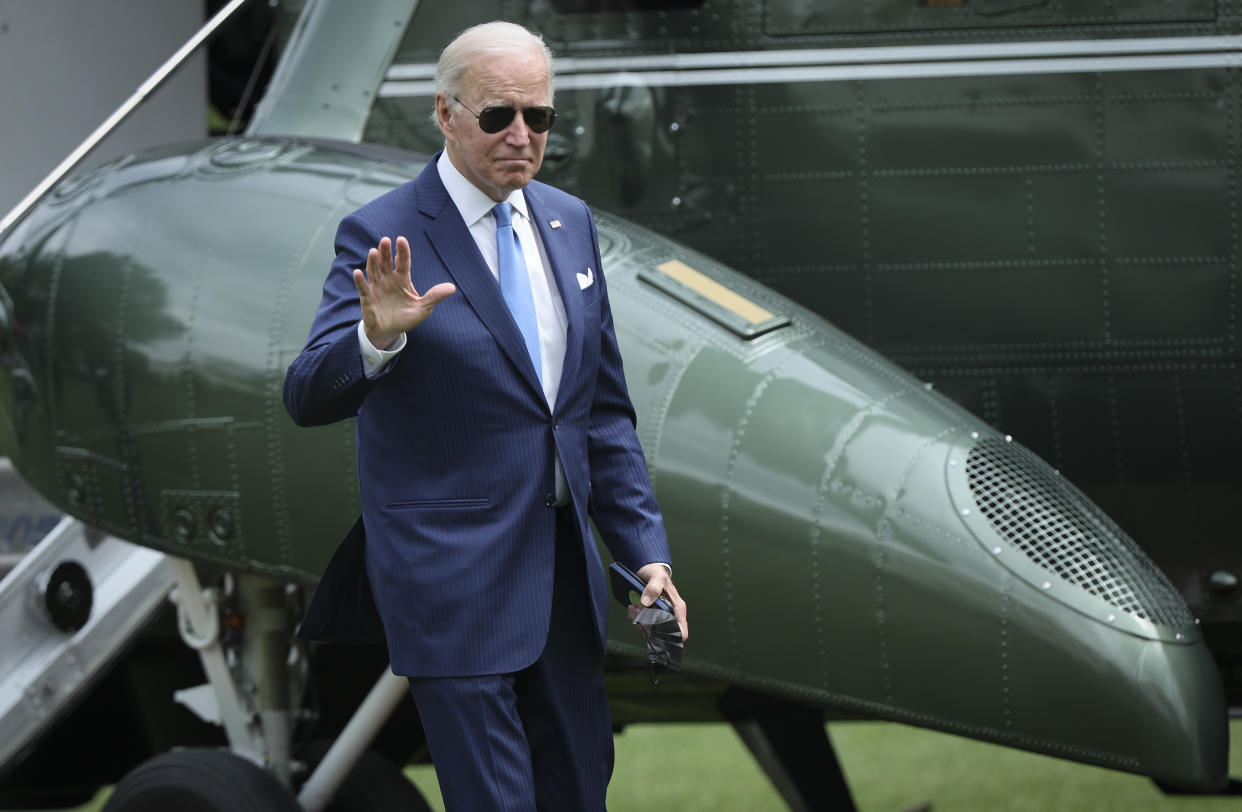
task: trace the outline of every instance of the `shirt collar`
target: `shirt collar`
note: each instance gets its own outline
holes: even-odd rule
[[[437,161],[437,169],[441,180],[450,198],[463,218],[468,228],[473,227],[479,220],[488,215],[497,203],[480,190],[457,170],[444,150]],[[515,212],[529,222],[530,217],[522,189],[513,191],[506,199],[512,206]]]

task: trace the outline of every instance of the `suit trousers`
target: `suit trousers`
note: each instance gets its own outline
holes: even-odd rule
[[[583,550],[570,507],[558,509],[554,588],[548,639],[537,662],[516,673],[450,678],[410,678],[411,690],[421,718],[448,812],[484,810],[563,812],[570,810],[605,810],[606,792],[614,762],[613,737],[603,678],[603,660],[591,610]]]

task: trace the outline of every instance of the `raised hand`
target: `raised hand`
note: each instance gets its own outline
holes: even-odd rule
[[[379,245],[368,252],[366,270],[358,269],[353,270],[354,281],[359,294],[365,332],[369,341],[378,349],[387,349],[402,334],[412,329],[425,320],[440,301],[456,291],[452,283],[438,283],[421,296],[413,286],[410,273],[411,255],[408,242],[402,235],[396,238],[396,255],[394,260],[391,240],[387,237],[381,239]]]

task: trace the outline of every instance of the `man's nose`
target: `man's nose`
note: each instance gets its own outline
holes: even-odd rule
[[[529,143],[533,131],[528,126],[525,121],[523,112],[519,109],[515,113],[514,119],[506,129],[506,135],[505,140],[509,143],[517,146],[521,146]]]

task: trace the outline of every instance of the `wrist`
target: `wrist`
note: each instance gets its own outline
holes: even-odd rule
[[[382,351],[386,351],[392,348],[396,343],[400,334],[379,333],[366,329],[364,325],[364,332],[367,339],[375,349]]]

